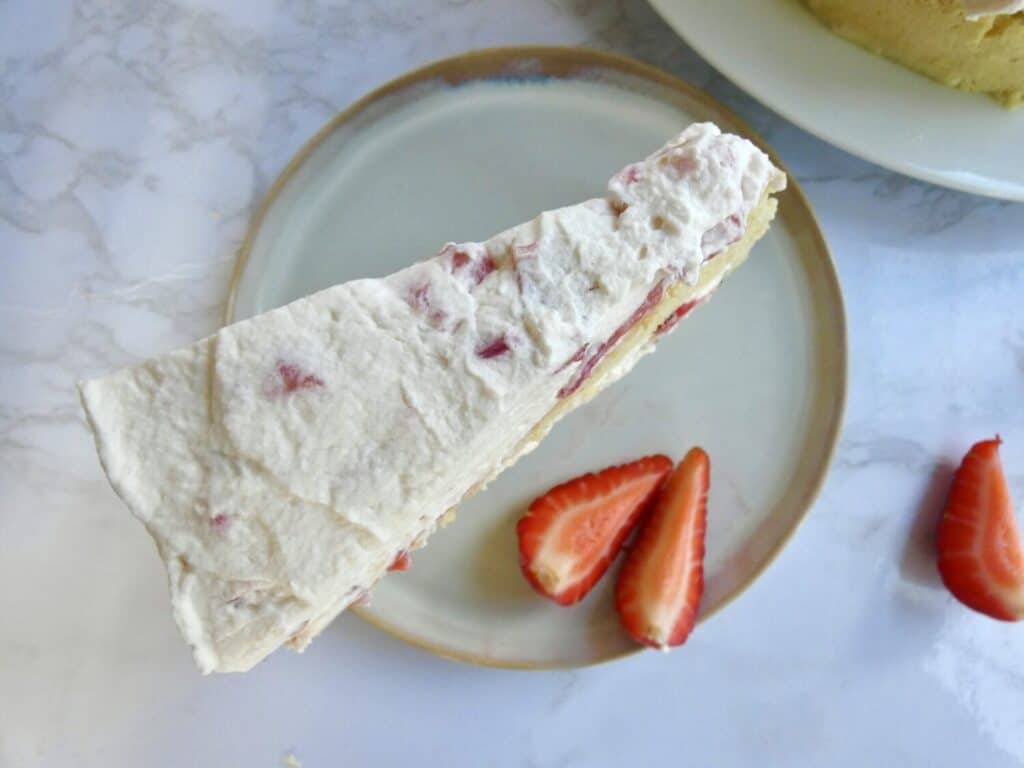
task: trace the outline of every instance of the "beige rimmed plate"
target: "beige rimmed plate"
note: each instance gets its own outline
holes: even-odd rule
[[[638,649],[621,631],[611,599],[614,571],[579,606],[561,609],[533,594],[519,573],[514,525],[532,497],[574,475],[658,451],[679,457],[693,444],[701,444],[713,459],[703,618],[707,618],[751,584],[780,550],[806,514],[826,473],[840,427],[846,383],[846,343],[842,298],[833,264],[806,200],[791,179],[775,223],[745,265],[626,378],[560,423],[540,447],[459,509],[456,523],[436,533],[427,548],[414,554],[411,571],[382,579],[359,615],[389,633],[445,656],[487,665],[528,668],[582,666],[619,657]],[[226,319],[245,318],[343,280],[383,275],[434,254],[444,242],[481,239],[551,208],[603,194],[605,181],[624,164],[644,156],[693,120],[713,120],[724,129],[757,138],[731,113],[684,83],[633,60],[568,47],[485,50],[436,63],[382,87],[336,117],[288,165],[260,209],[242,248]]]

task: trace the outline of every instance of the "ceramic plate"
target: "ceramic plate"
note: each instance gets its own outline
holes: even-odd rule
[[[824,477],[839,428],[844,397],[846,355],[843,306],[834,268],[806,201],[792,181],[774,225],[742,268],[627,378],[560,423],[540,447],[459,509],[456,523],[437,532],[426,549],[414,553],[411,570],[381,580],[361,616],[390,633],[446,656],[497,666],[543,667],[584,665],[616,657],[637,649],[620,629],[611,598],[613,573],[580,605],[560,609],[533,593],[519,573],[514,525],[533,496],[575,475],[659,451],[679,458],[693,443],[706,447],[713,461],[704,617],[709,616],[752,582],[797,527]],[[608,177],[629,161],[644,157],[694,119],[712,119],[725,129],[751,135],[731,114],[682,83],[636,62],[576,49],[535,48],[486,51],[438,63],[387,85],[337,117],[300,152],[271,190],[243,247],[227,319],[249,317],[343,280],[384,275],[433,254],[447,241],[478,240],[551,208],[602,195]]]
[[[1024,201],[1024,109],[1008,111],[984,96],[955,91],[868,52],[832,34],[796,0],[650,0],[653,6],[694,49],[736,84],[785,117],[828,142],[882,166],[940,185],[1010,200]]]

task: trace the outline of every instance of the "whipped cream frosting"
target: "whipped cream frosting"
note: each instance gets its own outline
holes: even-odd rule
[[[150,532],[167,567],[175,618],[202,672],[247,670],[284,642],[300,649],[343,609],[363,595],[399,554],[422,541],[445,512],[532,447],[522,441],[668,282],[696,282],[703,262],[742,236],[749,213],[766,193],[783,189],[786,178],[755,145],[706,123],[693,125],[644,161],[626,167],[609,182],[608,196],[549,212],[481,243],[447,244],[436,256],[382,279],[350,281],[231,326],[198,343],[80,387],[100,457],[113,487]]]
[[[998,15],[1008,15],[1024,11],[1024,0],[961,0],[966,18],[970,20],[976,20],[985,16]]]

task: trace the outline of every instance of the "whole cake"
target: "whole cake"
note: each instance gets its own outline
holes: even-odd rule
[[[1024,0],[804,0],[805,4],[834,32],[876,53],[898,62],[948,86],[987,94],[1008,107],[1019,106],[1024,98]]]
[[[628,166],[611,179],[607,196],[550,212],[479,243],[448,244],[435,256],[382,279],[349,281],[231,326],[202,341],[80,387],[100,458],[113,487],[152,535],[169,575],[174,618],[203,672],[246,670],[284,643],[299,650],[410,550],[422,545],[451,509],[537,445],[557,419],[629,371],[642,355],[742,262],[775,215],[773,193],[785,187],[785,177],[757,147],[710,124],[694,124],[646,160]]]

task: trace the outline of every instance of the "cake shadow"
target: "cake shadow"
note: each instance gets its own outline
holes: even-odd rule
[[[936,538],[938,525],[943,513],[944,501],[949,492],[957,466],[949,460],[941,462],[935,466],[917,509],[902,555],[900,566],[900,573],[903,578],[919,585],[941,588],[942,584],[936,565],[937,559]]]
[[[536,593],[522,575],[519,565],[518,540],[515,525],[529,506],[530,498],[524,497],[519,502],[510,505],[491,519],[471,565],[470,581],[474,598],[483,600],[504,610],[526,612],[545,607],[542,597]]]

